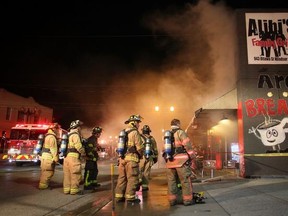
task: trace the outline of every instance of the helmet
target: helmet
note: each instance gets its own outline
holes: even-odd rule
[[[180,125],[180,120],[178,119],[173,119],[171,122],[171,126],[175,126]]]
[[[99,126],[95,127],[92,129],[92,134],[98,134],[96,133],[100,134],[102,132],[102,128]]]
[[[131,122],[138,121],[136,122],[141,122],[143,118],[139,115],[131,115],[128,120],[125,121],[125,124],[127,124]]]
[[[150,134],[151,130],[149,126],[148,125],[144,125],[142,129],[141,129],[143,134]]]
[[[70,129],[74,129],[82,125],[84,125],[82,124],[84,123],[79,120],[74,120],[76,121],[72,121],[70,125]]]

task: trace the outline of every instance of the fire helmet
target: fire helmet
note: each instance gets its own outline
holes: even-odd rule
[[[131,115],[128,120],[125,121],[125,124],[127,124],[131,122],[142,122],[142,118],[143,119],[140,115]]]
[[[83,122],[79,120],[74,120],[76,121],[72,121],[70,125],[70,129],[74,129],[84,124],[83,123]]]
[[[99,126],[95,127],[92,129],[92,134],[100,134],[102,132],[102,128]]]
[[[142,129],[141,129],[143,134],[150,134],[151,130],[149,126],[148,125],[144,125]]]

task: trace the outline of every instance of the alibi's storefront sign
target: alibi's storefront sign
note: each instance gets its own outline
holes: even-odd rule
[[[237,85],[239,138],[240,154],[240,172],[243,177],[270,175],[288,175],[288,74],[288,11],[273,10],[275,11],[241,11],[238,15],[239,52],[238,79]]]

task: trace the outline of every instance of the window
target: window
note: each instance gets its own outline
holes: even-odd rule
[[[19,112],[18,110],[18,113],[17,122],[21,123],[25,123],[25,116],[24,112],[20,110]]]
[[[12,108],[11,107],[7,107],[6,114],[6,120],[9,120],[7,121],[11,120],[12,110]]]

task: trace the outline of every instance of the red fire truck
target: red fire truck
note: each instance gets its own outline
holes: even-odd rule
[[[33,162],[40,165],[40,156],[34,152],[38,139],[39,134],[45,134],[50,124],[17,124],[16,126],[11,128],[10,138],[7,141],[7,150],[5,154],[3,154],[2,159],[11,162],[15,162],[17,166],[21,166],[25,163],[29,162]],[[63,129],[59,135],[59,144],[61,139],[62,133],[67,132]]]

